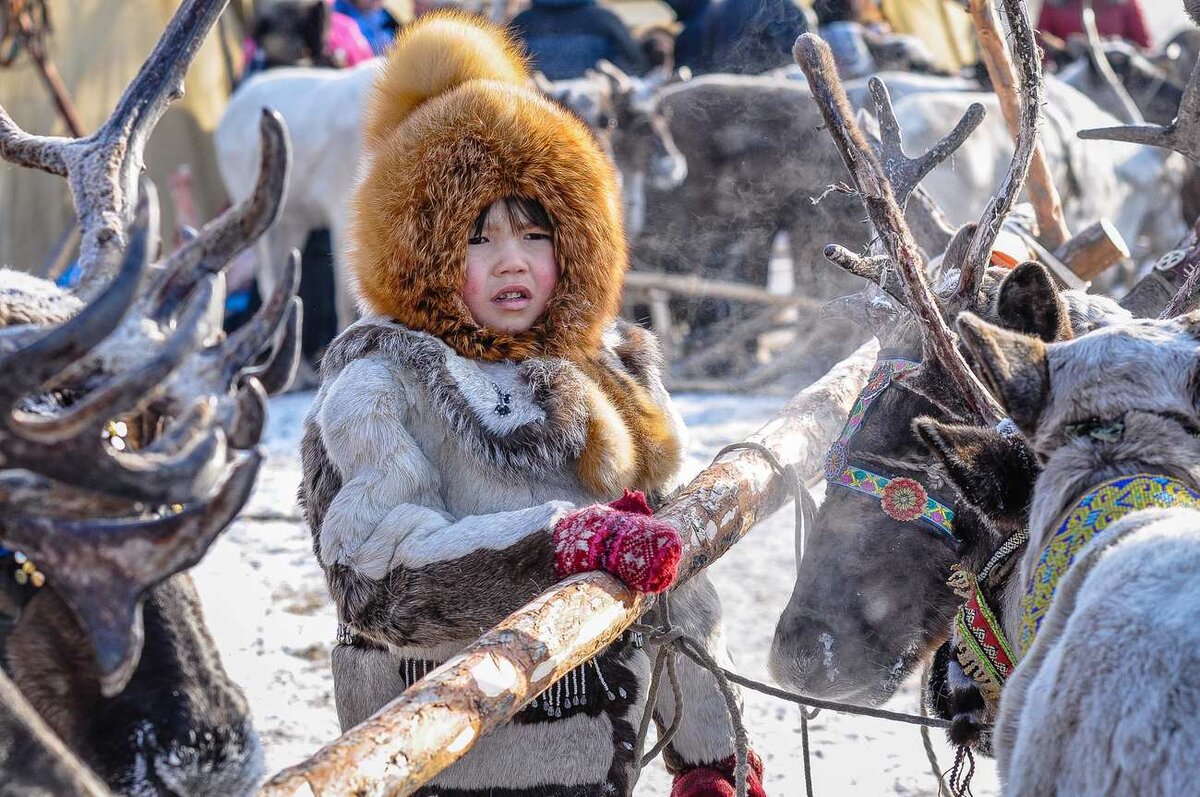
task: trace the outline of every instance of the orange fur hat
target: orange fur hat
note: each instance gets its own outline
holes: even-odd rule
[[[525,59],[513,39],[491,23],[456,12],[428,14],[404,29],[388,56],[367,105],[365,120],[366,173],[354,196],[350,260],[361,303],[369,310],[392,318],[405,326],[435,334],[464,357],[488,360],[519,360],[544,354],[580,361],[600,348],[602,329],[616,317],[627,260],[620,193],[615,170],[584,123],[533,89]],[[528,332],[508,334],[476,325],[460,295],[465,275],[466,242],[472,222],[486,206],[511,195],[539,200],[554,222],[554,247],[560,270],[559,283],[541,319]]]

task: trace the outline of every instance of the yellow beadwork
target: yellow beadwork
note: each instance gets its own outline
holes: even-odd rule
[[[1088,543],[1113,523],[1130,513],[1147,508],[1193,507],[1200,508],[1200,496],[1186,484],[1162,475],[1138,474],[1106,482],[1090,491],[1067,513],[1065,518],[1042,550],[1021,603],[1022,618],[1019,645],[1021,657],[1028,651],[1052,602],[1058,582]]]

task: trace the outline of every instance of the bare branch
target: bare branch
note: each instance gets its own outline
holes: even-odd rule
[[[509,719],[532,698],[619,635],[651,605],[646,595],[633,592],[606,573],[596,572],[572,576],[532,601],[365,721],[306,760],[277,774],[259,793],[259,797],[362,794],[408,795],[470,750],[479,738]],[[686,546],[679,570],[679,582],[697,573],[728,550],[759,519],[778,509],[789,498],[785,482],[756,451],[733,451],[722,456],[688,485],[658,515],[678,528]],[[806,478],[820,470],[826,448],[838,432],[875,359],[878,345],[871,341],[801,393],[754,437]]]
[[[1195,164],[1200,165],[1200,61],[1194,67],[1187,85],[1176,117],[1168,126],[1152,125],[1124,126],[1083,130],[1077,134],[1082,139],[1098,139],[1120,141],[1153,146],[1174,150]]]
[[[920,254],[897,204],[881,165],[856,124],[827,44],[814,34],[803,34],[797,40],[792,53],[796,61],[806,74],[810,88],[830,134],[850,173],[860,196],[891,260],[897,265],[907,290],[909,307],[924,329],[925,357],[937,361],[944,369],[971,412],[990,423],[1004,416],[995,400],[965,363],[956,347],[954,337],[947,327],[936,299],[927,283]]]
[[[0,541],[29,555],[54,585],[55,591],[73,610],[94,646],[104,694],[110,696],[122,690],[138,661],[142,640],[140,602],[146,591],[167,578],[196,564],[218,534],[230,523],[248,498],[262,458],[254,451],[235,463],[214,496],[163,516],[136,519],[100,520],[94,518],[65,520],[41,515],[0,514]]]
[[[990,0],[970,0],[971,11],[981,43],[981,51],[1009,124],[1016,137],[1014,153],[1004,178],[984,209],[964,260],[960,266],[960,280],[956,294],[961,297],[974,296],[990,261],[991,251],[1003,224],[1020,194],[1036,152],[1042,160],[1036,178],[1030,186],[1040,230],[1050,249],[1056,249],[1069,237],[1062,219],[1061,205],[1042,156],[1038,133],[1044,93],[1040,53],[1022,0],[1000,0],[1009,27],[1014,57],[1020,72],[1019,86],[1013,86],[1014,66],[998,30],[995,10]],[[1019,109],[1010,107],[1018,102]]]
[[[868,82],[868,87],[875,104],[881,137],[881,157],[884,169],[900,207],[905,208],[910,195],[925,176],[954,153],[982,121],[986,113],[982,103],[973,103],[952,130],[919,158],[909,158],[904,152],[901,132],[886,85],[878,77],[872,76]]]

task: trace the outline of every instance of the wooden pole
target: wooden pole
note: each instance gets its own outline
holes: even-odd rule
[[[648,609],[651,601],[603,572],[579,574],[558,584],[515,613],[371,717],[301,763],[275,775],[260,792],[260,797],[409,795],[472,748],[480,737],[508,720],[540,692],[616,638]],[[699,475],[658,515],[678,528],[685,545],[679,573],[680,582],[705,568],[745,535],[756,522],[780,508],[789,499],[788,487],[760,453],[744,450],[727,453]],[[825,450],[838,433],[875,360],[879,344],[872,340],[798,395],[750,440],[764,444],[783,461],[793,463],[802,479],[821,470]]]
[[[715,298],[776,307],[798,307],[811,312],[817,312],[823,304],[809,297],[790,294],[777,294],[769,292],[766,288],[748,284],[702,278],[697,275],[677,275],[643,271],[630,271],[625,276],[625,292],[640,292],[647,293],[657,290],[672,294],[696,298]]]
[[[969,0],[969,8],[980,44],[980,54],[988,72],[1007,124],[1014,139],[1018,136],[1020,114],[1016,71],[999,28],[997,13],[992,0]],[[1028,175],[1028,190],[1034,209],[1042,242],[1049,250],[1057,250],[1071,237],[1063,216],[1061,200],[1053,181],[1040,138],[1035,144]]]

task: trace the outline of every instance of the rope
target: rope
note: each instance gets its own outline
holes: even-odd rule
[[[974,797],[970,786],[971,781],[975,772],[975,762],[973,753],[970,747],[962,744],[958,749],[953,767],[950,773],[950,786],[954,797]],[[964,761],[966,768],[964,773]]]
[[[931,767],[931,771],[937,781],[939,797],[953,797],[942,775],[941,767],[934,749],[928,726],[921,726],[920,731],[923,747]],[[921,677],[920,704],[921,713],[923,717],[928,716],[928,693],[929,673],[933,662],[931,662],[926,664]]]
[[[942,795],[947,791],[927,732],[928,728],[948,729],[950,722],[924,715],[924,697],[921,716],[820,699],[788,691],[747,677],[721,666],[706,649],[704,643],[672,625],[669,592],[662,595],[657,604],[656,625],[635,625],[658,649],[652,670],[646,704],[634,746],[634,769],[629,788],[631,793],[642,769],[663,751],[679,727],[685,706],[676,671],[676,653],[682,654],[714,676],[726,705],[734,735],[735,761],[734,777],[737,797],[746,797],[749,768],[749,741],[733,684],[796,704],[800,707],[802,753],[806,796],[813,797],[809,723],[823,709],[920,726],[927,752]],[[797,563],[803,559],[809,529],[815,520],[816,503],[793,466],[782,464],[771,450],[759,443],[743,442],[723,447],[714,458],[714,462],[732,451],[747,450],[758,452],[785,481],[795,499],[795,545]],[[643,754],[660,687],[664,666],[668,673],[675,702],[675,710],[671,725],[660,737],[649,753]],[[952,775],[951,786],[960,778],[964,751],[960,749]],[[964,782],[969,795],[969,782],[974,770],[974,759],[966,750],[971,765]],[[954,791],[954,797],[965,797],[960,791]]]

